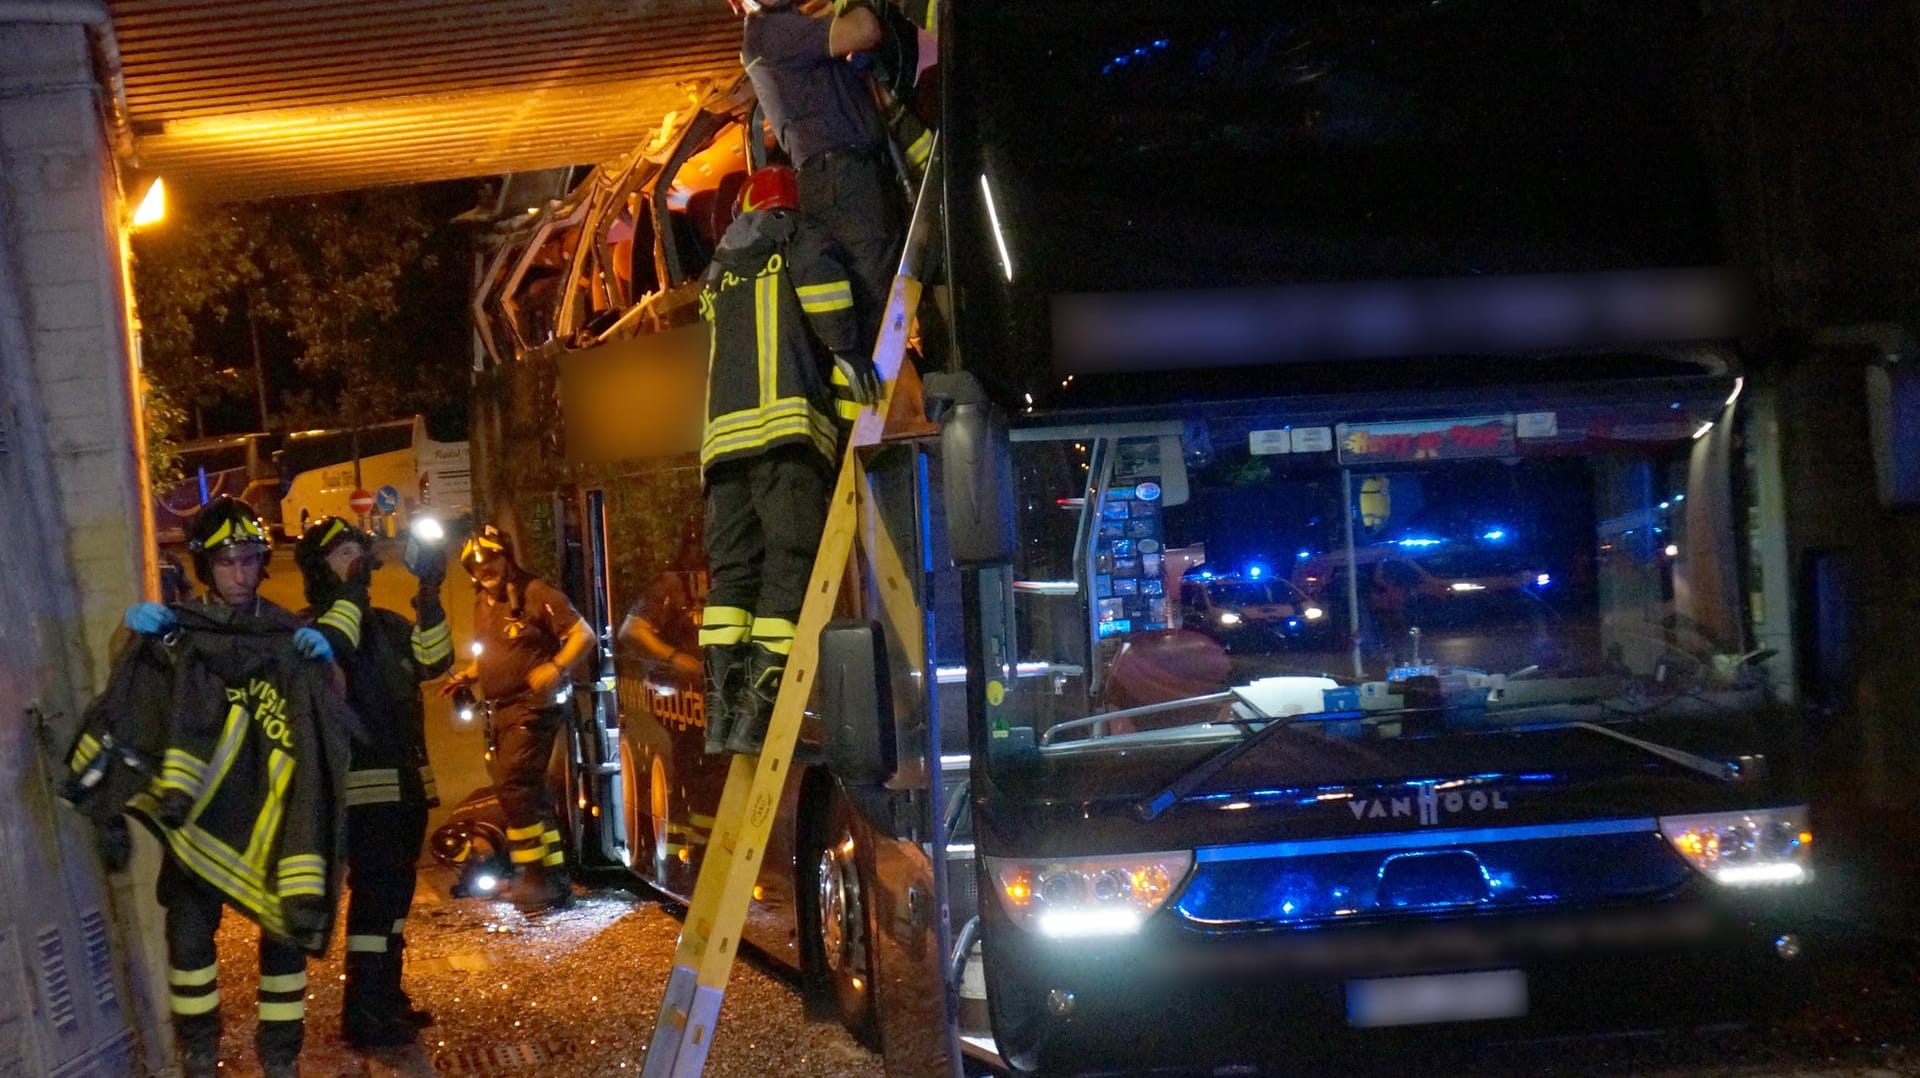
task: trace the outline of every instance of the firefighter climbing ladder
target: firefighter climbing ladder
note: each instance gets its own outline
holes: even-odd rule
[[[865,486],[858,448],[878,442],[890,406],[921,286],[914,269],[931,231],[930,206],[938,200],[923,189],[909,233],[901,268],[890,293],[874,356],[884,389],[877,408],[862,411],[844,452],[827,519],[780,689],[759,756],[733,755],[712,831],[677,946],[673,966],[643,1068],[643,1078],[692,1078],[703,1071],[747,912],[819,662],[820,635],[832,617],[859,524],[859,493]],[[927,189],[937,186],[935,166],[929,163]]]

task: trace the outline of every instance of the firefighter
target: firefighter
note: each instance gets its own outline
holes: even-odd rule
[[[217,1073],[221,1023],[215,940],[224,905],[221,893],[182,866],[170,851],[162,865],[156,890],[165,914],[170,1009],[184,1073],[191,1078],[209,1078]],[[242,622],[255,622],[265,629],[294,630],[294,648],[309,659],[331,660],[331,649],[322,633],[302,626],[298,616],[257,594],[270,556],[270,539],[247,503],[224,495],[207,503],[192,522],[187,544],[198,580],[209,589],[202,602],[227,608]],[[304,1035],[304,1004],[308,982],[302,950],[263,931],[259,939],[259,966],[257,1055],[268,1078],[294,1075]],[[124,624],[133,631],[161,636],[176,629],[179,621],[164,604],[147,602],[128,608]]]
[[[395,1046],[417,1040],[417,1029],[432,1022],[431,1013],[413,1007],[401,984],[405,921],[412,902],[429,809],[438,803],[426,749],[420,683],[441,676],[453,665],[452,639],[438,590],[445,577],[445,557],[438,545],[409,540],[406,566],[419,582],[412,604],[417,620],[370,604],[371,572],[379,566],[372,536],[337,516],[311,523],[294,550],[311,616],[345,672],[347,698],[368,734],[354,744],[346,787],[348,900],[342,1037],[356,1049]]]
[[[882,25],[869,0],[839,2],[831,19],[810,16],[792,0],[745,1],[741,59],[777,141],[797,172],[799,208],[844,248],[853,277],[856,317],[862,340],[873,341],[891,283],[904,223],[897,185],[893,183],[883,130],[862,74],[844,57],[880,46],[884,38]]]
[[[567,714],[563,694],[570,684],[569,672],[597,643],[596,636],[564,594],[529,573],[516,562],[508,537],[490,525],[465,542],[459,559],[475,585],[474,659],[442,688],[447,696],[476,682],[488,702],[497,749],[488,756],[489,773],[508,825],[507,835],[516,878],[508,897],[522,912],[531,915],[572,905],[573,894],[547,782],[547,769],[557,733]]]
[[[711,585],[699,633],[707,675],[707,752],[758,753],[765,734],[822,531],[841,426],[879,398],[880,388],[872,360],[857,351],[860,340],[846,260],[828,236],[796,211],[798,199],[793,171],[775,165],[752,174],[742,191],[741,213],[723,236],[706,277],[700,305],[714,327],[701,461],[706,491],[705,542]]]

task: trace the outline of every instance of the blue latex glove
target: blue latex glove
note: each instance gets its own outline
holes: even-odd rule
[[[305,658],[320,660],[333,660],[333,652],[324,635],[317,630],[310,627],[298,629],[293,635],[292,642],[296,652]]]
[[[179,623],[172,611],[164,604],[153,602],[142,602],[130,606],[124,614],[124,623],[132,631],[150,635],[163,635],[176,627]]]

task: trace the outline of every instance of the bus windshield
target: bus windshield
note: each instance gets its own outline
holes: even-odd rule
[[[1166,434],[1078,427],[1069,438],[1023,431],[1013,444],[1021,537],[1008,591],[1019,670],[991,719],[1003,734],[988,743],[1014,789],[1046,790],[1049,797],[1133,795],[1270,721],[1367,748],[1368,752],[1280,751],[1265,778],[1311,785],[1414,773],[1433,759],[1400,746],[1555,724],[1705,721],[1758,708],[1765,691],[1745,616],[1729,436],[1716,421],[1726,392],[1717,384],[1681,400],[1572,403],[1538,413],[1328,422],[1324,451],[1263,453],[1283,419],[1254,404],[1168,424]]]

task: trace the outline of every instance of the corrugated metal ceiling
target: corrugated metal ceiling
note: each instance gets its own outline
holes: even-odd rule
[[[628,151],[671,110],[689,106],[688,82],[737,75],[739,28],[723,0],[113,0],[110,4],[123,69],[128,117],[140,166],[188,192],[220,198],[249,198],[433,181],[596,161]]]

